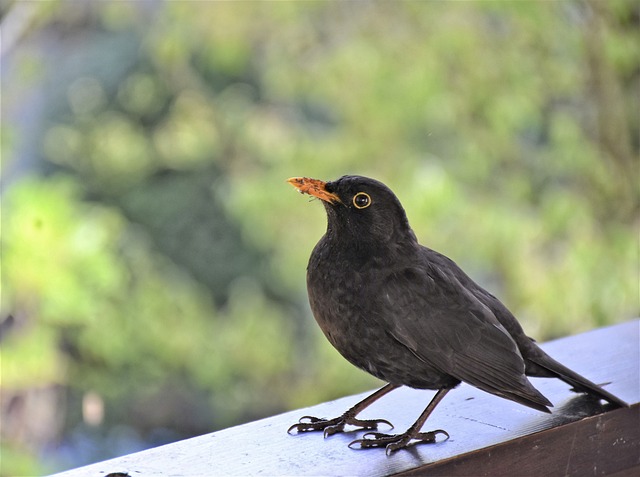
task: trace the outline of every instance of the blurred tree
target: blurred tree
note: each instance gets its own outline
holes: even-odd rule
[[[603,2],[207,2],[16,2],[3,14],[2,125],[3,178],[2,349],[2,459],[0,475],[42,473],[124,453],[376,386],[376,381],[344,362],[323,338],[307,312],[304,271],[308,255],[325,228],[323,211],[294,195],[283,180],[296,174],[332,179],[347,173],[371,174],[396,190],[421,241],[451,256],[507,303],[537,340],[554,337],[637,316],[638,153],[640,146],[637,90],[640,77],[639,6],[631,0]]]

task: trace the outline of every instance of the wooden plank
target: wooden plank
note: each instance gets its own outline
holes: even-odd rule
[[[404,477],[445,475],[450,477],[467,476],[534,476],[543,475],[547,477],[562,476],[600,476],[626,472],[640,476],[640,406],[636,404],[630,408],[611,411],[540,432],[442,461],[426,465],[396,475]]]
[[[640,428],[638,424],[638,404],[640,400],[640,321],[633,321],[546,343],[542,347],[552,356],[597,383],[611,382],[606,388],[634,406],[628,409],[611,409],[587,396],[572,393],[567,385],[556,379],[532,378],[535,386],[555,404],[553,415],[544,414],[488,394],[464,384],[448,394],[427,423],[424,430],[444,428],[452,435],[449,440],[430,445],[422,445],[387,456],[383,449],[351,450],[346,445],[361,433],[338,434],[325,439],[318,432],[291,436],[285,430],[302,415],[335,417],[369,393],[348,397],[118,458],[61,473],[56,477],[103,476],[115,472],[127,472],[130,476],[255,475],[444,475],[541,475],[538,465],[557,471],[547,475],[598,475],[617,471],[621,476],[640,465]],[[411,425],[432,397],[434,392],[400,388],[374,404],[362,413],[361,418],[385,418],[394,423],[399,433]]]

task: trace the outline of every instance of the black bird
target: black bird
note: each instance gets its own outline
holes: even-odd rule
[[[485,391],[544,412],[550,412],[551,402],[531,385],[526,376],[558,378],[570,384],[576,392],[590,393],[617,406],[628,406],[625,402],[551,358],[528,337],[512,313],[494,296],[475,283],[451,259],[418,243],[401,204],[392,191],[379,181],[359,176],[345,176],[335,181],[328,182],[307,178],[292,178],[287,181],[301,192],[321,199],[328,217],[327,231],[312,251],[307,270],[307,283],[310,305],[315,318],[328,340],[350,363],[389,383],[335,419],[322,419],[306,416],[288,430],[300,432],[324,430],[325,436],[344,431],[345,425],[357,426],[364,430],[376,430],[379,423],[391,425],[387,420],[359,420],[356,415],[382,396],[403,385],[413,388],[439,390],[417,421],[404,433],[395,436],[371,431],[349,445],[361,448],[386,446],[387,453],[421,442],[434,443],[438,434],[449,435],[443,430],[422,432],[421,428],[430,414],[447,393],[463,381]]]

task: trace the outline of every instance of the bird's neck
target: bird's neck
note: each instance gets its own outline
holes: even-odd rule
[[[322,240],[327,251],[342,263],[349,263],[355,267],[367,263],[384,261],[396,262],[412,256],[419,247],[416,237],[411,229],[400,237],[396,236],[386,238],[386,240],[374,240],[369,237],[364,237],[353,234],[337,233],[329,228]]]

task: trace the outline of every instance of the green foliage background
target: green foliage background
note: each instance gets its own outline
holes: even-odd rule
[[[322,337],[307,309],[305,283],[305,261],[326,226],[323,209],[297,195],[284,179],[300,175],[331,179],[350,173],[374,176],[396,191],[421,242],[450,256],[512,309],[532,336],[543,340],[629,319],[638,315],[638,91],[640,74],[639,7],[633,0],[603,2],[185,2],[15,2],[3,12],[3,24],[17,8],[28,12],[28,26],[3,59],[2,336],[2,475],[38,474],[81,464],[375,387],[379,383],[344,362]],[[80,412],[87,393],[101,397],[105,419],[92,426]],[[31,425],[35,408],[49,410],[48,432]],[[28,120],[10,120],[31,110]]]

